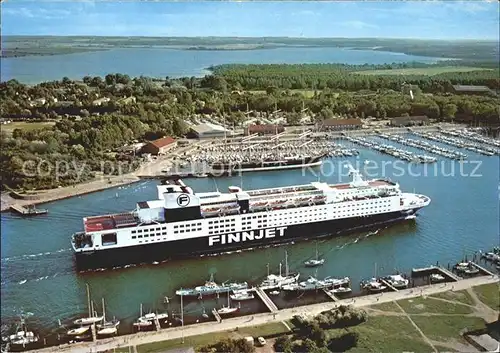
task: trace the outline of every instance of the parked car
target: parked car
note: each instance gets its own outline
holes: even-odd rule
[[[262,337],[258,337],[258,339],[257,339],[259,344],[262,346],[266,345],[266,340]]]

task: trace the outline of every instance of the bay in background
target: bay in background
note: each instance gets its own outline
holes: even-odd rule
[[[130,48],[60,55],[1,58],[2,70],[2,81],[15,79],[23,83],[34,84],[45,81],[59,80],[64,77],[79,80],[86,76],[104,76],[109,73],[122,73],[134,77],[142,75],[157,78],[203,76],[209,73],[206,69],[211,66],[225,64],[290,64],[313,63],[376,64],[411,62],[433,63],[445,59],[410,55],[401,53],[367,50],[351,50],[347,48],[338,48],[324,47],[320,48],[300,47],[246,50],[187,50],[156,48]]]

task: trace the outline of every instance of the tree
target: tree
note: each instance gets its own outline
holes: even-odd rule
[[[289,336],[288,335],[284,335],[277,338],[274,344],[274,348],[276,352],[291,353],[293,352],[293,343]]]
[[[448,103],[443,106],[442,112],[442,116],[446,118],[454,118],[456,113],[457,113],[457,109],[458,109],[456,105],[451,103]]]

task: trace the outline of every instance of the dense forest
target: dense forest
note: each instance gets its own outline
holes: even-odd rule
[[[485,85],[492,89],[500,89],[500,72],[497,64],[497,69],[462,72],[450,72],[433,75],[407,75],[401,74],[367,75],[362,72],[376,69],[391,70],[413,68],[421,68],[423,72],[427,69],[447,65],[443,63],[437,64],[407,63],[403,64],[369,65],[317,64],[289,65],[285,64],[265,65],[224,65],[212,67],[213,74],[224,79],[231,86],[240,86],[244,89],[251,90],[264,90],[268,87],[274,86],[284,89],[316,89],[321,90],[325,88],[350,91],[387,89],[400,90],[403,83],[416,85],[425,93],[438,93],[453,92],[452,85],[458,84],[471,85]]]
[[[497,96],[456,95],[451,88],[454,83],[486,85],[494,90],[498,89],[498,70],[445,73],[433,76],[369,75],[361,74],[365,70],[405,68],[400,64],[372,66],[368,65],[356,66],[327,64],[322,65],[234,65],[215,67],[213,74],[202,78],[154,79],[143,77],[132,78],[122,74],[110,74],[103,77],[84,77],[81,82],[64,78],[60,81],[46,82],[31,86],[22,84],[14,80],[0,83],[0,114],[3,120],[41,122],[52,122],[52,125],[29,129],[8,129],[3,125],[1,133],[2,153],[0,163],[2,171],[2,187],[21,189],[38,189],[69,185],[92,179],[99,173],[116,174],[134,170],[139,165],[140,157],[123,152],[123,146],[168,135],[183,136],[188,132],[189,124],[200,121],[204,115],[210,115],[220,121],[223,114],[228,125],[241,126],[247,117],[267,116],[278,109],[289,125],[298,124],[306,113],[316,121],[337,117],[372,117],[380,119],[405,115],[425,115],[438,120],[456,119],[487,124],[498,124],[498,100]],[[64,169],[61,177],[56,175],[56,167]],[[424,64],[414,64],[407,67],[429,67]],[[298,89],[309,90],[307,94]]]

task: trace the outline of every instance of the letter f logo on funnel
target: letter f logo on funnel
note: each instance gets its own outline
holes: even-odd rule
[[[188,195],[186,194],[182,194],[178,196],[177,200],[177,204],[182,207],[188,206],[190,202],[190,199]]]

